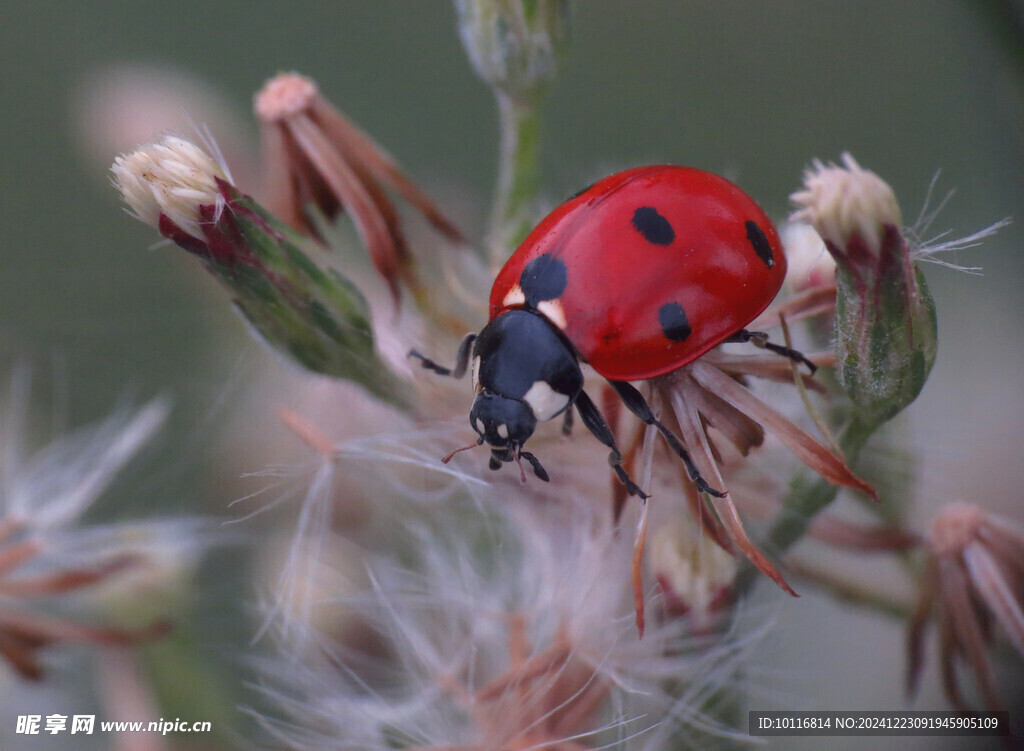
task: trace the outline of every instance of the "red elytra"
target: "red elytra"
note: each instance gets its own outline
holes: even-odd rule
[[[647,494],[630,478],[610,427],[585,391],[580,361],[591,364],[639,419],[656,428],[683,461],[698,490],[724,498],[703,479],[678,436],[658,420],[641,392],[629,383],[671,373],[726,340],[749,341],[815,369],[801,353],[769,342],[765,334],[744,328],[768,306],[782,285],[787,267],[779,238],[767,215],[744,192],[725,179],[696,169],[662,165],[636,168],[603,179],[555,209],[525,240],[498,274],[490,295],[490,319],[480,332],[463,338],[452,369],[411,350],[425,368],[459,378],[472,366],[475,397],[469,417],[479,439],[464,450],[487,443],[491,449],[490,468],[526,461],[543,481],[549,478],[536,456],[522,449],[539,423],[563,415],[567,431],[575,408],[589,432],[610,449],[609,462],[629,493],[647,499]]]
[[[780,289],[786,272],[786,259],[777,233],[770,219],[746,193],[725,178],[697,169],[662,165],[632,169],[604,178],[555,209],[533,230],[498,273],[490,295],[490,320],[513,308],[534,307],[558,327],[584,360],[606,379],[621,381],[648,379],[679,369],[740,331],[769,305]],[[525,284],[562,288],[558,295],[537,303],[521,287]],[[522,275],[530,262],[547,255],[534,274]],[[561,282],[543,278],[561,274]]]

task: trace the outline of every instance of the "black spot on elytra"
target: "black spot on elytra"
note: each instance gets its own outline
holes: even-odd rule
[[[768,268],[771,268],[775,262],[773,252],[770,244],[764,232],[754,221],[748,220],[745,224],[748,239],[757,255]]]
[[[524,294],[527,305],[534,308],[541,302],[558,298],[566,288],[568,279],[566,265],[562,262],[549,254],[542,254],[528,263],[521,274],[519,283]]]
[[[632,219],[633,226],[649,243],[666,246],[672,243],[675,238],[675,233],[669,221],[654,208],[645,206],[636,209]]]
[[[666,338],[675,342],[682,342],[690,336],[691,328],[685,312],[681,305],[675,302],[665,303],[659,310],[658,315],[662,331]]]

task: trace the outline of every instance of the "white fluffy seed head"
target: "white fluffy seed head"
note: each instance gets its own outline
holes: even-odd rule
[[[852,236],[857,235],[875,252],[879,252],[886,225],[901,228],[901,212],[893,190],[885,181],[869,170],[861,168],[850,154],[845,152],[841,155],[842,167],[815,160],[804,174],[804,189],[790,195],[791,200],[798,208],[791,217],[791,221],[801,221],[811,224],[823,239],[845,249]]]
[[[662,749],[690,723],[710,727],[694,698],[718,692],[737,679],[751,636],[727,635],[711,649],[701,637],[692,642],[687,620],[674,619],[652,626],[641,640],[636,636],[629,568],[633,541],[606,525],[545,505],[497,505],[495,514],[482,515],[478,497],[473,503],[432,504],[428,512],[408,505],[388,529],[389,551],[362,555],[369,588],[336,591],[330,599],[376,634],[373,653],[353,653],[347,645],[330,645],[329,654],[356,656],[339,671],[338,664],[299,660],[286,640],[282,659],[266,667],[268,696],[284,719],[264,718],[265,727],[290,748],[314,751],[343,747],[385,751],[390,740],[417,738],[417,748],[536,748],[574,745],[595,747],[607,731],[639,737],[629,748]],[[519,484],[479,486],[494,501],[510,501]],[[501,540],[501,552],[477,544],[481,534]],[[382,678],[390,688],[378,691]]]
[[[133,152],[118,156],[112,165],[113,181],[134,216],[154,228],[158,228],[160,215],[164,214],[185,232],[200,240],[204,239],[200,226],[199,206],[210,205],[216,206],[218,214],[224,200],[217,187],[216,178],[227,180],[224,172],[215,160],[194,144],[177,136],[167,136],[159,141],[139,147]]]
[[[118,410],[101,423],[83,428],[54,441],[21,466],[2,466],[6,488],[0,503],[0,512],[28,525],[40,536],[52,535],[55,530],[73,527],[98,498],[106,491],[123,468],[152,438],[163,423],[169,411],[168,401],[157,398],[138,410]],[[0,438],[6,446],[15,446],[19,440],[18,426],[2,424],[0,428]]]

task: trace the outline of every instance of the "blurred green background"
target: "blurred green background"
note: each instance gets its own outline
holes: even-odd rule
[[[220,513],[228,501],[210,489],[211,453],[201,440],[214,409],[244,380],[243,364],[266,356],[180,250],[151,248],[157,234],[123,214],[105,171],[116,152],[134,147],[116,124],[132,115],[132,101],[103,118],[90,110],[112,66],[170,70],[193,77],[224,98],[220,120],[189,112],[210,127],[242,176],[256,133],[248,115],[252,94],[277,71],[295,70],[316,78],[324,94],[373,135],[480,239],[495,170],[496,116],[490,92],[472,74],[458,41],[451,3],[398,0],[315,2],[17,2],[0,4],[0,136],[4,145],[0,182],[0,349],[4,363],[28,359],[39,369],[42,404],[57,404],[70,425],[101,416],[123,395],[169,394],[176,402],[175,418],[146,486],[163,507]],[[552,204],[602,173],[645,162],[679,162],[728,174],[780,220],[805,166],[815,157],[834,161],[844,149],[895,187],[908,223],[913,221],[938,170],[937,196],[957,191],[932,228],[965,235],[1009,215],[1017,221],[992,241],[949,260],[985,269],[978,277],[933,267],[927,271],[940,311],[940,355],[931,382],[900,424],[923,457],[920,506],[911,517],[926,523],[929,507],[963,496],[1020,519],[1024,464],[1018,460],[1024,409],[1020,278],[1024,269],[1024,66],[1019,3],[960,0],[633,0],[582,0],[574,5],[572,51],[546,106],[543,174]],[[895,626],[810,596],[780,611],[779,649],[765,661],[780,670],[794,708],[887,708],[901,702],[901,635]],[[932,687],[917,707],[943,707]],[[127,494],[112,505],[136,515]],[[861,748],[856,739],[843,739],[835,748]],[[183,128],[180,122],[152,125],[157,130]]]

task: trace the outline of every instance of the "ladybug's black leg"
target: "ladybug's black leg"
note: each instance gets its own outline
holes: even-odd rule
[[[730,337],[725,341],[743,343],[749,342],[760,348],[765,349],[807,366],[812,376],[816,371],[818,367],[802,353],[797,350],[773,343],[768,340],[768,334],[764,332],[754,332],[743,329]]]
[[[649,496],[631,479],[622,465],[623,458],[615,442],[613,433],[607,423],[594,403],[584,391],[580,391],[575,400],[576,407],[584,424],[601,443],[610,448],[609,463],[620,481],[625,485],[629,494],[637,496],[643,500],[647,500]]]
[[[725,497],[726,494],[709,486],[700,473],[681,441],[664,425],[656,419],[650,407],[640,392],[628,382],[622,381],[608,381],[620,397],[627,408],[646,424],[651,425],[658,429],[669,445],[682,459],[690,477],[699,490],[716,497]]]
[[[563,414],[563,421],[561,431],[563,435],[570,436],[572,431],[573,423],[573,412],[570,406]]]
[[[550,479],[548,474],[534,454],[524,451],[520,451],[519,456],[529,462],[536,476],[541,480],[549,483]]]
[[[473,345],[477,336],[474,332],[465,336],[458,349],[454,368],[447,368],[426,357],[414,349],[409,351],[407,356],[419,359],[423,368],[431,370],[443,376],[450,376],[456,379],[460,379],[465,375]]]

